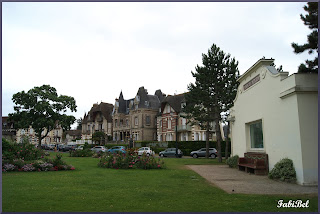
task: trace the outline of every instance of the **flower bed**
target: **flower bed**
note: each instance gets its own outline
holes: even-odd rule
[[[27,143],[22,144],[18,144],[10,142],[3,138],[2,141],[3,156],[2,159],[2,172],[17,171],[23,171],[27,172],[32,171],[49,171],[68,170],[72,170],[76,169],[71,165],[67,165],[62,159],[62,154],[58,154],[52,159],[46,157],[50,154],[47,154],[41,150],[34,147],[34,145]]]
[[[99,161],[98,166],[103,168],[124,169],[161,169],[165,168],[164,160],[159,158],[157,159],[152,156],[148,156],[145,154],[141,155],[143,156],[138,156],[136,151],[131,149],[130,149],[125,153],[119,153],[111,154],[107,153],[101,156]]]
[[[4,160],[3,163],[2,170],[3,172],[16,171],[23,171],[27,172],[32,171],[49,171],[68,170],[72,170],[76,169],[71,165],[67,165],[64,161],[61,160],[62,155],[58,153],[54,159],[46,158],[40,159],[42,160],[25,161],[21,159],[16,159],[12,161]]]

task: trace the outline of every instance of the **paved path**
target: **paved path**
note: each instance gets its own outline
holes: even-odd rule
[[[226,165],[188,165],[187,167],[193,170],[200,175],[206,179],[210,182],[219,187],[228,193],[260,194],[282,194],[286,195],[299,194],[308,194],[317,195],[318,191],[318,187],[304,186],[288,183],[276,181],[270,179],[266,176],[259,176],[241,171],[237,170],[239,169],[230,168]]]

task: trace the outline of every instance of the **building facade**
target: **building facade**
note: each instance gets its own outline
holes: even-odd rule
[[[149,141],[156,140],[156,132],[157,128],[156,124],[157,120],[156,117],[161,102],[165,96],[161,91],[162,90],[157,90],[154,95],[149,95],[147,91],[144,87],[140,87],[135,97],[131,99],[127,100],[124,99],[122,92],[120,93],[119,98],[115,100],[115,104],[113,112],[113,141],[127,141],[131,139],[137,141]]]
[[[16,133],[16,142],[18,143],[22,143],[24,139],[26,139],[31,143],[37,145],[38,143],[38,137],[35,135],[37,134],[31,125],[29,128],[25,129],[18,129]],[[57,124],[56,128],[50,131],[49,132],[45,138],[41,140],[41,144],[61,144],[62,142],[62,140],[63,130],[59,124]],[[42,136],[44,136],[46,133],[46,129],[42,132]]]
[[[186,118],[182,117],[183,113],[181,111],[186,102],[185,99],[185,94],[180,94],[172,96],[170,95],[163,100],[159,109],[157,120],[157,139],[159,142],[164,141],[175,141],[177,136],[177,141],[206,141],[206,130],[201,129],[199,125],[190,125],[188,120]],[[212,130],[209,136],[209,140],[216,140],[216,135],[214,130]],[[214,122],[211,125],[213,128],[215,123]]]
[[[65,143],[78,140],[81,139],[82,130],[68,130],[64,132],[64,136],[65,135],[63,142],[64,140],[64,144]]]
[[[288,77],[288,72],[278,72],[272,64],[274,59],[260,59],[246,72],[238,79],[239,83],[238,91],[234,102],[234,106],[230,111],[229,121],[230,121],[232,144],[231,155],[238,155],[242,158],[245,152],[255,152],[268,154],[269,162],[269,172],[277,162],[284,158],[288,158],[292,160],[295,168],[298,183],[304,185],[318,185],[318,74],[293,74]]]
[[[8,118],[9,117],[2,117],[2,137],[3,137],[7,139],[12,141],[16,141],[16,130],[14,126],[14,122],[13,121],[9,121]]]
[[[112,135],[113,128],[112,123],[112,117],[113,105],[108,103],[101,102],[100,104],[93,104],[93,106],[90,111],[86,114],[84,116],[82,122],[82,130],[81,139],[84,140],[91,140],[92,138],[93,133],[98,132],[96,131],[104,132],[107,136],[111,137]]]

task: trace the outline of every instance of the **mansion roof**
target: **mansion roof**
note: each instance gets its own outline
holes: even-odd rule
[[[82,123],[86,123],[88,122],[95,121],[96,116],[100,113],[108,122],[112,122],[112,116],[113,104],[111,104],[102,102],[99,104],[94,104],[90,111],[86,114],[84,116]]]
[[[167,104],[168,104],[173,108],[175,112],[180,113],[181,111],[181,105],[184,101],[185,103],[185,93],[181,94],[175,95],[169,95],[162,101],[161,106],[161,111],[162,113],[164,109],[166,105]]]
[[[117,113],[121,113],[128,114],[130,110],[134,110],[136,105],[138,109],[151,109],[156,110],[159,108],[161,101],[165,98],[165,94],[162,93],[161,90],[157,90],[154,95],[149,95],[147,91],[144,87],[140,87],[135,98],[130,99],[126,100],[123,97],[123,95],[122,90],[119,96],[119,99],[116,99],[116,101]]]

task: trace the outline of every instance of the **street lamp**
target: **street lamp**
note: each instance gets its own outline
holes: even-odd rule
[[[177,114],[175,118],[176,120],[175,126],[176,130],[176,154],[175,155],[177,159],[178,156],[178,149],[177,136],[177,132],[178,120],[178,116]],[[170,113],[171,117],[173,117],[173,112]]]

